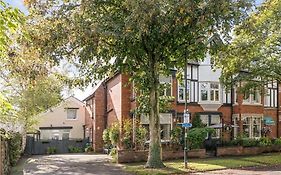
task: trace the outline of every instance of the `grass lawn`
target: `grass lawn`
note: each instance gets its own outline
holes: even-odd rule
[[[199,159],[189,159],[188,169],[184,169],[184,165],[183,160],[179,160],[169,161],[164,162],[167,168],[159,169],[145,169],[144,166],[145,163],[134,163],[124,164],[124,169],[129,172],[132,172],[139,175],[149,175],[172,174],[181,174],[189,172],[207,171],[214,170],[232,168],[238,168],[250,166],[261,166],[270,165],[281,164],[281,153],[273,153],[269,154],[264,154],[256,156],[226,157],[213,158]]]

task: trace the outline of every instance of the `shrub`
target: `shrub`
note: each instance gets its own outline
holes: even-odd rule
[[[177,126],[178,127],[173,128],[171,131],[171,142],[174,144],[180,145],[181,143],[181,139],[183,135],[182,132],[182,128]]]
[[[280,146],[281,144],[281,138],[278,138],[274,140],[274,145],[276,145]]]
[[[132,125],[132,121],[130,119],[126,119],[124,122],[123,128],[124,132],[123,139],[122,138],[125,148],[127,149],[132,148],[133,143],[132,142],[132,129],[133,129]]]
[[[47,154],[55,154],[56,152],[56,147],[48,147],[47,150]]]
[[[204,128],[205,127],[204,124],[203,124],[199,114],[197,112],[192,120],[192,128]]]
[[[113,162],[117,162],[117,148],[112,148],[110,154],[110,155],[113,159]]]
[[[194,128],[190,130],[187,135],[188,143],[190,147],[190,149],[198,149],[203,148],[203,144],[208,133],[210,133],[210,135],[213,131],[214,133],[214,129],[210,128]]]
[[[11,166],[15,166],[21,155],[22,151],[22,135],[18,133],[12,133],[11,132],[10,137],[8,141],[9,153],[9,158]]]
[[[119,138],[119,125],[118,123],[114,123],[110,128],[109,136],[111,143],[113,146],[117,146]]]
[[[110,130],[111,129],[105,129],[103,132],[103,133],[102,137],[104,142],[105,148],[110,148],[111,147],[110,134],[109,136]]]
[[[140,126],[136,128],[136,141],[139,146],[141,146],[141,147],[144,151],[145,146],[146,138],[148,132],[147,129],[141,126]]]
[[[271,138],[265,137],[261,137],[259,141],[259,146],[271,146],[272,144],[271,140],[269,139]]]
[[[70,153],[81,153],[82,151],[83,150],[79,147],[69,146],[68,149]]]
[[[242,146],[247,147],[254,147],[259,145],[259,140],[253,139],[246,138],[242,139]]]
[[[88,147],[87,145],[84,151],[87,153],[95,151],[94,150],[92,146],[88,145]]]

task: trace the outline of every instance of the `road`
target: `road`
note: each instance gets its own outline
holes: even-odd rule
[[[100,155],[80,154],[63,154],[61,155],[51,155],[33,156],[27,159],[24,165],[23,170],[23,175],[82,175],[129,175],[129,173],[125,173],[122,169],[121,165],[111,163],[111,159],[110,156],[101,154]]]

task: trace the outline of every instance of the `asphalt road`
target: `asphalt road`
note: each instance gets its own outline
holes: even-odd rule
[[[27,159],[24,165],[23,170],[23,175],[129,175],[129,173],[125,173],[120,165],[111,163],[111,156],[99,154],[101,155],[79,154],[64,154],[60,155],[51,155],[33,156]]]

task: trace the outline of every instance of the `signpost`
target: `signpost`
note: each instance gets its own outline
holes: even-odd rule
[[[185,168],[187,168],[187,162],[188,164],[187,157],[187,149],[188,151],[187,146],[187,132],[189,127],[192,127],[192,124],[190,122],[190,112],[189,114],[188,109],[187,109],[185,110],[184,111],[184,123],[182,123],[182,127],[186,128],[185,129],[184,144],[184,160]]]

